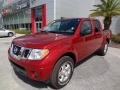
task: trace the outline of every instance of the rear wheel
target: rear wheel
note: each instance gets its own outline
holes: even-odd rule
[[[104,56],[105,56],[108,50],[108,42],[106,41],[103,48],[101,48],[98,52],[99,55]]]
[[[68,56],[65,56],[63,57],[57,62],[55,66],[51,77],[50,82],[53,88],[58,89],[59,89],[65,86],[66,85],[67,85],[71,78],[74,70],[74,63],[72,58]]]
[[[8,37],[12,37],[14,34],[11,32],[9,32],[8,35]]]

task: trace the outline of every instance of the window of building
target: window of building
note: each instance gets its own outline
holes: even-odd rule
[[[35,21],[42,21],[42,11],[41,7],[36,7],[35,10]]]

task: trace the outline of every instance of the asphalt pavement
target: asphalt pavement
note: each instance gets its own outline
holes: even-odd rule
[[[109,48],[109,50],[106,56],[102,57],[97,55],[93,55],[87,59],[82,63],[78,65],[75,69],[73,76],[69,84],[60,90],[120,90],[120,49],[113,48]],[[10,38],[8,37],[4,37],[6,38],[0,38],[0,90],[53,90],[49,86],[43,83],[30,80],[26,78],[16,75],[13,70],[8,60],[8,58],[7,51],[9,47],[11,42],[14,37]]]

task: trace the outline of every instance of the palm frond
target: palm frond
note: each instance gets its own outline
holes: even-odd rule
[[[107,4],[106,0],[101,0],[102,4],[106,5]]]
[[[120,0],[101,0],[101,4],[94,5],[94,7],[97,7],[95,9],[91,10],[89,10],[93,12],[89,15],[92,16],[106,16],[104,17],[109,16],[111,17],[112,16],[120,15],[119,12],[120,14]]]
[[[102,16],[103,16],[103,13],[101,12],[96,11],[98,12],[94,12],[90,14],[91,17]]]

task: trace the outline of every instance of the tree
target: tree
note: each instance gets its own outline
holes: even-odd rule
[[[104,29],[106,30],[109,29],[112,22],[112,17],[115,16],[119,16],[120,14],[120,0],[101,0],[101,4],[94,5],[95,8],[96,6],[96,9],[90,11],[94,11],[89,15],[93,17],[98,16],[103,16],[104,18],[104,22],[103,20],[104,25]]]

